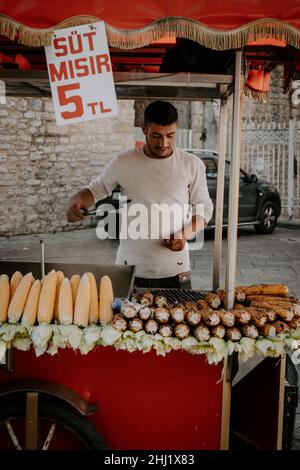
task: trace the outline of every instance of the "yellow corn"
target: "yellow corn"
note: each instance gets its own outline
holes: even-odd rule
[[[11,278],[10,283],[10,297],[12,298],[16,290],[16,289],[20,282],[23,277],[23,275],[18,271],[16,271]]]
[[[7,315],[10,298],[10,292],[9,277],[5,274],[4,274],[0,276],[0,324],[1,324],[7,321]]]
[[[74,274],[70,279],[71,286],[72,290],[73,306],[73,310],[75,306],[75,303],[78,287],[81,279],[79,275],[78,274]]]
[[[56,293],[57,279],[57,273],[53,270],[44,277],[41,291],[40,295],[38,308],[37,319],[39,323],[44,323],[48,324],[51,323],[53,316],[55,300]]]
[[[59,292],[58,311],[58,319],[61,324],[72,324],[73,320],[73,307],[72,290],[70,280],[65,277],[61,283]]]
[[[98,323],[99,314],[98,297],[97,285],[95,277],[93,273],[89,272],[87,274],[90,284],[90,294],[91,292],[90,301],[89,322],[89,323],[96,324]]]
[[[87,274],[84,274],[81,279],[78,287],[75,304],[74,315],[74,324],[84,327],[88,325],[90,306],[90,283]]]
[[[58,305],[59,301],[59,297],[60,287],[62,282],[64,278],[64,273],[61,271],[57,271],[57,280],[56,295],[54,309],[54,319],[57,320],[59,319],[59,309]]]
[[[34,278],[31,272],[23,277],[18,285],[10,303],[8,310],[8,319],[9,323],[17,323],[21,317],[31,286],[34,281]]]
[[[36,280],[32,285],[28,295],[24,309],[24,310],[21,321],[22,325],[29,326],[35,325],[37,314],[39,301],[41,289],[41,282],[40,280]]]
[[[105,323],[112,321],[113,315],[112,304],[114,296],[113,293],[113,289],[111,279],[107,275],[102,277],[100,281],[99,296],[99,321]]]

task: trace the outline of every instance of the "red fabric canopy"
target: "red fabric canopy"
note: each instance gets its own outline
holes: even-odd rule
[[[130,29],[142,28],[157,20],[162,18],[178,16],[195,20],[211,28],[230,30],[262,18],[272,18],[291,24],[300,30],[300,0],[274,0],[270,1],[254,0],[204,0],[193,2],[186,0],[176,0],[172,3],[168,0],[131,0],[127,2],[120,0],[107,1],[91,0],[68,0],[64,2],[60,0],[52,0],[46,3],[36,0],[3,0],[0,7],[1,12],[26,25],[36,28],[50,28],[67,19],[74,16],[92,16],[105,21],[115,28]]]
[[[176,0],[172,3],[168,0],[131,0],[127,3],[122,0],[103,1],[95,0],[65,0],[52,0],[46,3],[35,0],[2,0],[0,8],[0,33],[14,39],[13,35],[19,30],[19,41],[28,45],[44,45],[50,41],[49,29],[64,27],[100,20],[105,21],[110,45],[126,48],[142,46],[168,33],[194,40],[208,47],[218,49],[237,48],[258,37],[271,37],[285,40],[290,44],[300,48],[300,0],[279,0],[266,1],[258,0],[204,0],[193,2],[189,0]]]

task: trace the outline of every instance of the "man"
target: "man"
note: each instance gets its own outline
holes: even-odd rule
[[[75,222],[84,218],[82,211],[93,205],[96,201],[107,197],[119,183],[123,192],[131,202],[128,212],[134,213],[136,207],[146,208],[140,224],[144,235],[138,238],[128,229],[127,237],[121,236],[117,255],[116,264],[136,265],[135,286],[143,287],[191,288],[190,275],[190,264],[187,240],[194,237],[196,233],[204,229],[212,216],[213,205],[208,193],[204,163],[197,157],[175,147],[176,134],[178,126],[178,116],[176,108],[170,103],[162,101],[156,101],[149,104],[145,110],[142,128],[146,142],[143,148],[131,150],[119,156],[110,163],[102,174],[91,182],[88,187],[81,190],[72,197],[70,207],[67,212],[69,222]],[[192,208],[189,220],[187,216],[187,206]]]

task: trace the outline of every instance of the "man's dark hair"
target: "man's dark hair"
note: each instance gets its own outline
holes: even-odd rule
[[[176,109],[171,103],[164,101],[154,101],[147,106],[144,112],[144,123],[146,124],[153,123],[159,125],[166,126],[178,122],[178,114]]]

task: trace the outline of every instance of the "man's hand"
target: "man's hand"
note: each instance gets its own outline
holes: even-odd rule
[[[85,188],[76,193],[72,198],[71,197],[70,206],[67,211],[67,220],[70,222],[75,222],[80,221],[84,219],[84,215],[82,211],[85,209],[87,209],[94,204],[94,199],[93,195],[89,189]]]
[[[85,207],[83,202],[81,198],[77,196],[74,196],[71,200],[71,204],[67,211],[67,220],[70,222],[76,222],[84,219],[84,215],[83,215],[82,211]]]
[[[172,251],[181,251],[184,249],[186,241],[186,239],[183,233],[182,232],[178,232],[180,233],[173,234],[170,239],[165,241],[165,243],[166,247],[170,249]]]

